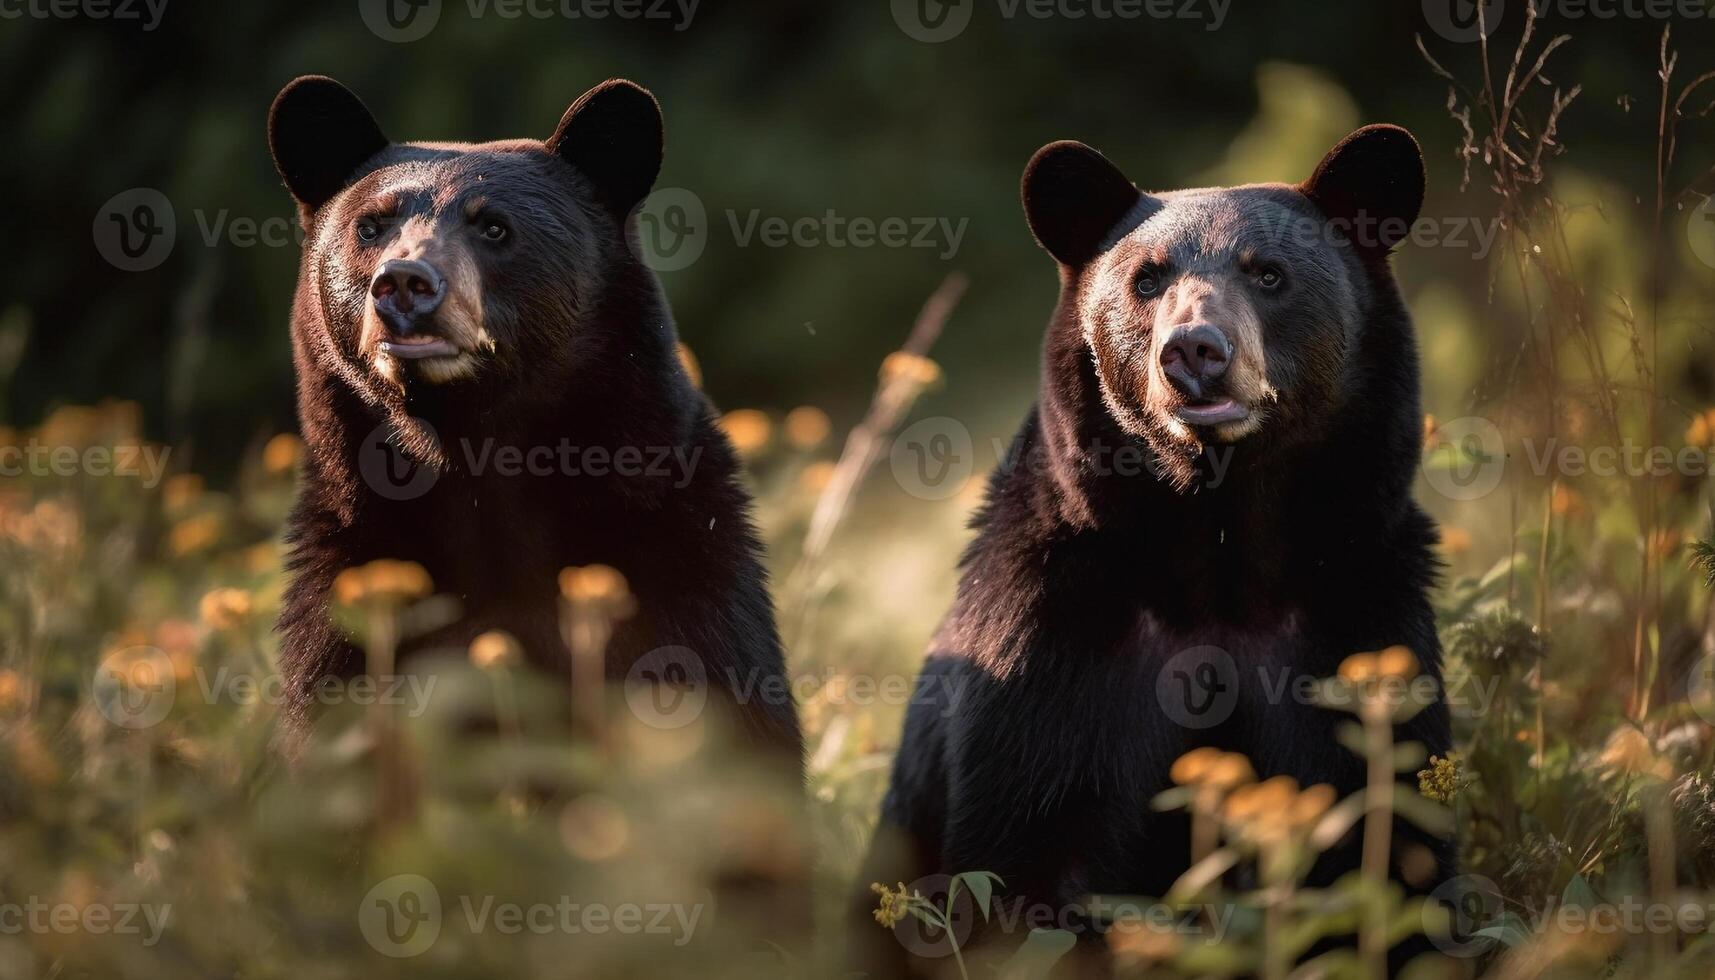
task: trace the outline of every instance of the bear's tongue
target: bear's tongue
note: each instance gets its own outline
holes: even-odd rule
[[[1176,412],[1180,419],[1191,424],[1217,424],[1241,420],[1248,412],[1232,398],[1221,398],[1205,400],[1184,404]]]
[[[407,338],[390,337],[379,344],[381,352],[403,359],[416,359],[440,356],[453,356],[460,353],[459,349],[444,338],[428,335],[417,335]]]

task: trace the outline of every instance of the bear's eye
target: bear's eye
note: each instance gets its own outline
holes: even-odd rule
[[[1157,294],[1160,288],[1160,277],[1156,271],[1146,269],[1139,274],[1135,287],[1140,296],[1151,297]]]
[[[356,233],[358,240],[366,244],[373,243],[380,237],[381,231],[379,223],[374,218],[363,218],[356,223]]]
[[[490,219],[483,222],[481,234],[484,239],[491,242],[500,242],[506,240],[509,236],[510,232],[505,224],[497,220]]]
[[[1265,268],[1257,274],[1257,282],[1262,288],[1271,290],[1280,286],[1283,281],[1283,275],[1275,268]]]

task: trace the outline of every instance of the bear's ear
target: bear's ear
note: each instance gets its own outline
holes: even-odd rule
[[[389,145],[389,141],[361,100],[339,82],[324,76],[303,76],[286,85],[273,102],[269,116],[269,142],[275,165],[287,188],[309,214],[340,192],[364,163]]]
[[[557,154],[590,178],[615,214],[626,215],[649,193],[658,175],[663,153],[663,124],[659,105],[651,92],[628,80],[614,79],[592,88],[569,107],[546,145],[549,151]]]
[[[1065,266],[1083,264],[1100,252],[1113,230],[1142,196],[1127,177],[1095,149],[1075,141],[1059,141],[1043,147],[1029,161],[1022,180],[1022,198],[1029,226],[1039,244]]]
[[[1355,131],[1330,150],[1300,190],[1320,207],[1327,216],[1345,223],[1346,236],[1361,253],[1383,256],[1406,237],[1419,214],[1426,186],[1425,166],[1419,144],[1407,130],[1393,125],[1371,125]]]

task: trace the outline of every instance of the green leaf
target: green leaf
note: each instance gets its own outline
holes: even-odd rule
[[[1355,722],[1344,722],[1337,726],[1335,731],[1336,739],[1341,745],[1360,757],[1365,757],[1367,750],[1367,744],[1364,731],[1361,725]]]
[[[948,908],[952,907],[953,890],[962,882],[972,895],[978,909],[986,922],[989,917],[994,885],[1003,883],[999,876],[991,872],[981,871],[962,873],[954,877],[949,893]]]
[[[1230,848],[1223,847],[1216,850],[1182,874],[1169,891],[1169,901],[1188,901],[1200,894],[1239,862],[1240,855]]]
[[[1163,791],[1154,797],[1151,804],[1152,808],[1160,812],[1166,812],[1187,807],[1194,797],[1194,788],[1187,786],[1176,786]]]
[[[1417,742],[1395,744],[1393,751],[1393,763],[1394,771],[1400,773],[1414,773],[1422,769],[1427,759],[1427,753],[1423,745]]]
[[[1602,904],[1602,900],[1583,875],[1575,872],[1568,881],[1562,895],[1562,904],[1566,906],[1588,909]]]
[[[1472,935],[1476,938],[1483,938],[1495,940],[1510,949],[1523,944],[1531,938],[1530,928],[1527,923],[1515,913],[1509,911],[1503,914],[1499,923],[1477,930]]]

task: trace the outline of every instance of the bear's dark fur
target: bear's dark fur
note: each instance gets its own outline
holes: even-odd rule
[[[932,642],[908,716],[863,884],[982,870],[1003,877],[996,899],[1064,911],[1089,896],[1163,896],[1190,862],[1188,820],[1151,808],[1176,758],[1202,744],[1246,754],[1262,778],[1286,773],[1305,786],[1330,782],[1344,798],[1364,784],[1364,763],[1336,740],[1335,727],[1353,716],[1304,703],[1275,680],[1331,677],[1350,653],[1409,646],[1440,691],[1440,649],[1428,596],[1438,574],[1433,523],[1411,498],[1422,428],[1415,335],[1387,259],[1418,213],[1425,181],[1416,141],[1397,127],[1368,127],[1337,146],[1306,183],[1141,194],[1108,160],[1079,143],[1054,143],[1036,154],[1022,184],[1033,233],[1059,264],[1063,289],[1046,334],[1040,395],[976,518],[955,602]],[[1450,846],[1399,820],[1394,853],[1436,858],[1414,884],[1430,888],[1449,873]],[[1442,755],[1450,748],[1449,713],[1440,695],[1397,734]],[[1311,879],[1324,884],[1358,864],[1355,839],[1323,857]],[[1190,353],[1219,359],[1226,373],[1212,380],[1183,372]],[[1165,349],[1209,325],[1220,333],[1212,348]]]
[[[623,572],[638,607],[608,644],[607,673],[621,678],[645,652],[665,646],[689,648],[716,692],[751,685],[737,702],[742,732],[799,766],[801,742],[771,604],[734,452],[678,358],[674,325],[657,278],[628,244],[635,209],[656,180],[662,153],[662,123],[654,97],[629,81],[609,81],[575,101],[551,138],[475,144],[391,143],[356,96],[329,78],[305,77],[280,92],[270,115],[271,149],[307,232],[291,321],[300,421],[307,449],[299,499],[289,523],[291,578],[279,624],[290,717],[303,722],[319,678],[363,671],[362,657],[329,618],[330,585],[341,570],[382,558],[415,561],[462,607],[460,621],[432,642],[457,646],[492,628],[513,633],[536,666],[565,674],[569,660],[559,627],[559,571],[601,563]],[[417,294],[433,295],[438,306],[411,305]]]

